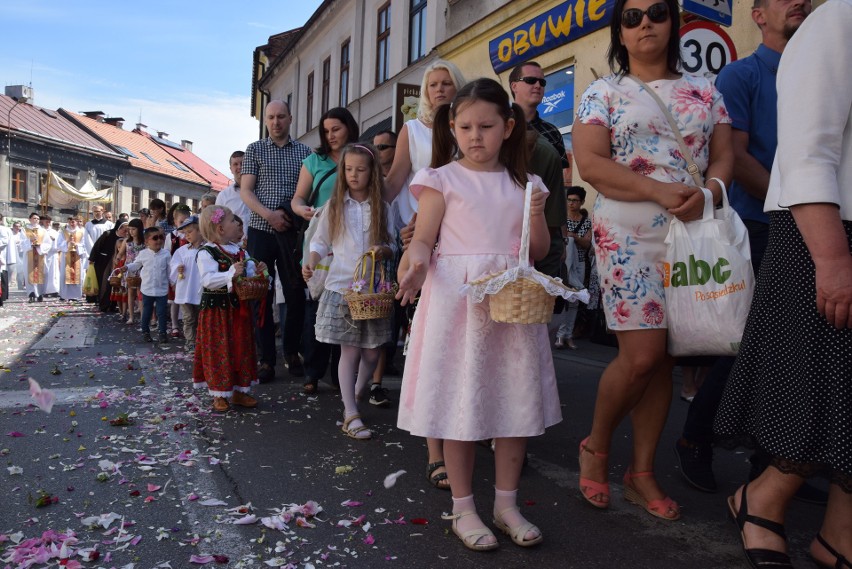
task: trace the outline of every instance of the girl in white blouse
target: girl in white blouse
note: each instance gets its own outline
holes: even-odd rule
[[[382,179],[377,150],[369,144],[349,144],[344,150],[338,168],[337,180],[332,197],[322,209],[315,234],[310,243],[310,256],[303,268],[303,275],[306,281],[311,278],[318,263],[333,251],[333,258],[325,284],[325,289],[320,297],[315,329],[318,342],[341,345],[341,357],[339,367],[339,379],[344,408],[343,434],[361,440],[370,439],[371,433],[361,421],[356,402],[356,394],[372,376],[379,357],[380,347],[391,339],[390,318],[353,321],[343,294],[350,289],[357,289],[370,285],[361,281],[353,282],[353,275],[360,259],[365,253],[374,252],[377,261],[392,258],[389,213],[389,208],[382,198]],[[356,387],[356,377],[361,378],[362,384]]]

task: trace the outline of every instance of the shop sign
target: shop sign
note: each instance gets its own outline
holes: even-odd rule
[[[694,14],[711,21],[716,22],[725,26],[731,26],[732,22],[732,0],[683,0],[682,6],[684,11]]]
[[[573,105],[573,101],[564,87],[552,92],[548,92],[543,96],[541,104],[537,108],[539,113],[546,121],[548,115],[556,114],[565,110]]]
[[[392,129],[398,133],[404,123],[417,118],[417,112],[419,104],[420,92],[420,85],[397,83],[394,86],[394,110],[392,122]]]
[[[615,4],[615,0],[568,0],[507,32],[489,41],[489,53],[493,70],[498,74],[519,64],[609,25]]]

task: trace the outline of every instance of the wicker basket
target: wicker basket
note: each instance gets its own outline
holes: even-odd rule
[[[259,275],[252,277],[239,277],[234,284],[233,289],[239,300],[245,300],[249,301],[256,300],[260,300],[266,297],[269,287],[269,281],[267,277],[263,275]]]
[[[551,321],[555,302],[555,297],[547,293],[543,286],[527,278],[522,278],[508,284],[501,290],[490,297],[490,316],[493,321],[502,323],[525,324],[546,324]]]
[[[390,291],[377,293],[367,292],[363,293],[351,290],[343,295],[347,303],[353,320],[368,320],[386,318],[390,317],[393,312],[395,297],[398,287],[394,282]],[[360,274],[360,279],[365,279],[367,275],[366,263],[368,259],[372,266],[370,273],[370,278],[366,283],[366,290],[371,291],[386,282],[384,266],[380,265],[378,282],[376,279],[376,264],[375,253],[371,251],[361,257],[354,273],[354,280],[358,280]]]
[[[132,276],[128,275],[126,278],[126,284],[128,288],[137,288],[141,286],[142,282],[142,278],[139,276]]]
[[[120,287],[122,284],[122,278],[120,274],[111,274],[108,280],[110,285],[113,287]]]

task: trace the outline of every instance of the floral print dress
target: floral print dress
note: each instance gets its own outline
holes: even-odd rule
[[[608,328],[615,330],[666,328],[663,280],[663,263],[666,252],[665,238],[668,232],[671,215],[655,202],[621,202],[598,194],[593,211],[594,247]],[[694,185],[676,138],[665,116],[652,96],[631,78],[612,75],[595,81],[586,90],[578,107],[577,120],[584,124],[599,125],[610,129],[612,160],[629,167],[635,172],[665,182],[677,182]],[[709,165],[710,142],[715,124],[731,123],[721,97],[709,79],[685,74],[680,79],[655,81],[648,84],[667,105],[675,119],[698,167],[704,173]]]

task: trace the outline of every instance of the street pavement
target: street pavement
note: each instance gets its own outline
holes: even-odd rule
[[[692,489],[680,478],[672,449],[688,407],[675,396],[658,455],[657,477],[683,509],[677,522],[662,522],[623,500],[621,479],[629,459],[629,426],[619,429],[610,454],[612,508],[601,512],[583,502],[578,491],[577,449],[591,422],[597,379],[616,350],[580,340],[576,351],[560,350],[554,354],[564,421],[530,443],[519,496],[524,514],[544,532],[545,540],[538,548],[521,549],[499,534],[500,549],[482,554],[465,550],[440,516],[451,509],[450,495],[427,484],[425,443],[395,428],[396,405],[379,409],[363,402],[361,411],[375,438],[367,442],[351,440],[339,432],[342,407],[338,393],[322,382],[316,396],[303,396],[300,383],[279,363],[276,381],[256,387],[259,408],[213,414],[207,394],[191,390],[191,361],[178,341],[164,345],[144,343],[135,326],[122,325],[115,316],[96,313],[90,305],[53,300],[29,305],[17,290],[0,313],[0,567],[58,567],[60,544],[65,542],[65,567],[143,568],[164,567],[294,567],[515,568],[746,568],[735,527],[726,517],[725,500],[748,474],[747,452],[716,451],[716,472],[721,492],[709,495]],[[810,566],[805,553],[822,516],[822,508],[794,502],[787,525],[791,553],[798,567]],[[493,498],[493,456],[487,447],[477,447],[475,498],[485,520]],[[56,393],[56,402],[49,414],[32,404],[27,378]],[[394,400],[399,396],[399,376],[384,379]],[[393,486],[385,488],[385,476],[405,470]]]

